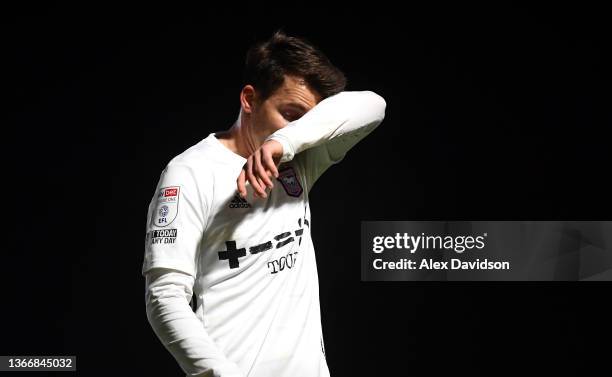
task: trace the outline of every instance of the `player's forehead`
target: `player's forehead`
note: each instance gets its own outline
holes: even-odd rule
[[[285,79],[282,86],[278,88],[272,96],[274,100],[274,102],[280,105],[295,107],[305,111],[309,110],[317,104],[321,99],[320,95],[313,89],[309,85],[303,78],[295,76],[285,75]]]

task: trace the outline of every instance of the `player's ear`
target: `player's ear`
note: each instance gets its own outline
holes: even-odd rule
[[[240,98],[242,110],[247,114],[251,114],[253,112],[256,102],[256,91],[252,85],[245,85],[240,94]]]

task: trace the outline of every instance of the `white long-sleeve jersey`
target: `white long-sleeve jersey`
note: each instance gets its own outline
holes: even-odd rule
[[[323,100],[300,118],[267,137],[282,143],[283,151],[277,181],[267,198],[249,202],[253,189],[247,184],[247,200],[237,194],[236,179],[247,160],[225,147],[213,133],[171,160],[163,171],[148,210],[143,274],[146,278],[146,300],[147,315],[154,331],[188,376],[245,377],[324,377],[330,374],[326,361],[320,315],[317,267],[310,231],[312,225],[308,198],[311,187],[326,169],[343,159],[347,151],[383,121],[386,103],[379,95],[369,91],[339,93]],[[197,298],[195,314],[189,305],[193,292]]]

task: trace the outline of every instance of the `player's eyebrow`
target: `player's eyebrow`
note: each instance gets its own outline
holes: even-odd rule
[[[303,105],[299,103],[295,102],[291,102],[283,104],[283,106],[291,107],[300,111],[304,113],[305,113],[310,109],[308,109]]]

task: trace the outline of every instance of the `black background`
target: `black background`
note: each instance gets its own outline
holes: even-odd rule
[[[77,355],[78,375],[183,375],[175,361],[158,341],[145,318],[144,280],[141,276],[146,209],[162,169],[170,159],[212,132],[229,128],[238,114],[242,66],[247,46],[281,28],[317,44],[349,78],[348,90],[374,90],[387,100],[385,122],[322,177],[312,191],[311,207],[320,281],[321,307],[327,359],[332,376],[402,376],[460,372],[482,375],[539,372],[585,374],[609,366],[597,342],[610,338],[611,328],[608,307],[610,283],[368,283],[360,281],[359,232],[361,220],[610,220],[610,140],[605,131],[611,124],[609,23],[604,9],[582,4],[579,8],[556,4],[446,4],[387,6],[377,1],[335,9],[308,3],[189,8],[154,5],[24,7],[3,12],[3,84],[9,95],[2,136],[4,170],[3,236],[0,355]]]

